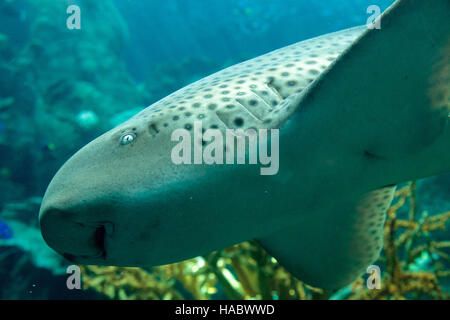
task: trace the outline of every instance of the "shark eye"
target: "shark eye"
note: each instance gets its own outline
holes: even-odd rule
[[[120,144],[122,145],[126,145],[132,143],[136,138],[136,134],[134,133],[124,133],[120,138]]]

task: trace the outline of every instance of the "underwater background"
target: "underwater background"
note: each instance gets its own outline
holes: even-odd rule
[[[110,267],[82,266],[82,290],[69,290],[66,285],[68,262],[47,247],[40,233],[37,217],[41,200],[47,186],[59,167],[76,151],[91,140],[127,119],[144,108],[187,84],[234,64],[296,42],[327,33],[366,23],[369,15],[366,11],[369,5],[377,5],[384,11],[394,0],[78,0],[0,0],[0,299],[448,299],[450,295],[450,175],[410,182],[399,186],[385,226],[385,248],[377,263],[382,271],[381,290],[369,290],[366,286],[367,275],[341,290],[330,292],[311,287],[290,275],[256,243],[251,241],[173,265],[143,269]],[[66,25],[67,7],[76,3],[81,9],[81,30],[69,30]]]

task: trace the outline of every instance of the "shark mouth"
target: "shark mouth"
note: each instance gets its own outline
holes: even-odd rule
[[[68,260],[75,263],[80,262],[86,259],[90,261],[105,261],[107,256],[105,241],[107,234],[115,228],[112,222],[91,222],[87,223],[74,221],[76,215],[57,209],[50,208],[43,213],[41,221],[41,230],[48,245],[61,254]]]
[[[106,252],[105,244],[106,230],[105,226],[101,225],[101,226],[97,227],[94,233],[93,237],[95,246],[97,249],[98,253],[94,255],[90,256],[84,255],[78,257],[75,255],[68,253],[63,253],[62,255],[68,260],[74,263],[78,261],[78,258],[85,259],[99,259],[106,260],[107,253]]]

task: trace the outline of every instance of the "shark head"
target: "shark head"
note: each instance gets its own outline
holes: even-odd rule
[[[149,242],[142,239],[152,239],[155,235],[154,230],[158,223],[158,215],[163,213],[160,205],[164,206],[167,197],[157,199],[157,194],[152,192],[164,184],[164,172],[158,164],[158,157],[148,157],[148,152],[155,153],[155,147],[144,137],[142,125],[136,121],[107,133],[87,145],[68,160],[55,176],[46,191],[40,213],[40,222],[43,235],[48,244],[71,261],[78,263],[101,264],[120,264],[141,265],[145,262],[137,252],[149,251]],[[142,225],[142,215],[147,215],[146,225]],[[141,234],[145,229],[146,235]],[[126,252],[127,258],[123,256]]]
[[[260,176],[260,167],[244,165],[237,169],[232,165],[212,165],[179,164],[173,157],[173,150],[180,142],[173,141],[173,133],[181,129],[184,134],[192,133],[192,139],[188,146],[195,143],[194,130],[198,130],[200,135],[205,131],[198,127],[199,122],[176,110],[168,117],[163,117],[153,107],[106,133],[85,146],[69,159],[54,176],[44,196],[39,215],[41,229],[44,239],[54,249],[72,262],[84,264],[130,266],[148,266],[166,264],[206,253],[247,239],[249,228],[245,227],[255,218],[251,210],[244,214],[237,201],[226,201],[223,195],[244,185],[239,179],[228,179],[230,171],[241,172],[241,177],[249,176],[247,182],[249,188]],[[211,116],[211,120],[199,123],[208,127],[225,126]],[[243,223],[236,228],[235,224],[239,219]],[[217,229],[210,227],[218,223]],[[199,114],[206,111],[199,109]],[[220,130],[212,129],[221,134]],[[259,194],[264,193],[258,188]]]
[[[67,161],[54,177],[45,194],[39,216],[43,237],[51,247],[75,263],[124,266],[152,266],[176,262],[255,238],[284,266],[302,281],[324,288],[338,288],[358,277],[376,260],[382,247],[384,218],[391,201],[395,184],[450,171],[450,132],[448,121],[450,106],[450,84],[448,74],[450,62],[450,2],[439,0],[431,7],[421,0],[398,0],[381,18],[381,30],[359,27],[307,40],[226,69],[185,87],[144,110],[131,119],[88,144]],[[211,163],[195,163],[195,147],[207,148],[216,143],[215,154],[231,150],[216,137],[206,136],[210,128],[225,137],[227,130],[280,130],[279,146],[272,145],[271,150],[279,150],[279,168],[274,175],[260,175],[260,167],[249,163],[225,165],[217,159]],[[173,159],[178,144],[186,140],[191,165]],[[246,150],[249,158],[264,146],[259,139],[258,148]],[[174,133],[181,129],[188,135],[184,138]]]

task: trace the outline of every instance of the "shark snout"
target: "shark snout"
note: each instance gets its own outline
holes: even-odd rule
[[[113,210],[104,199],[107,192],[103,186],[104,182],[101,177],[107,177],[107,174],[102,175],[102,159],[106,158],[95,144],[91,144],[79,151],[61,167],[50,183],[44,195],[39,214],[39,220],[42,236],[49,246],[72,262],[81,263],[87,261],[100,264],[106,258],[105,239],[107,233],[111,234],[114,227],[111,218]]]
[[[61,207],[47,206],[44,202],[41,208],[40,217],[40,226],[43,237],[47,244],[70,261],[77,263],[87,260],[104,260],[106,256],[105,241],[106,230],[111,228],[104,222],[89,222],[81,220],[79,214],[69,211]]]

